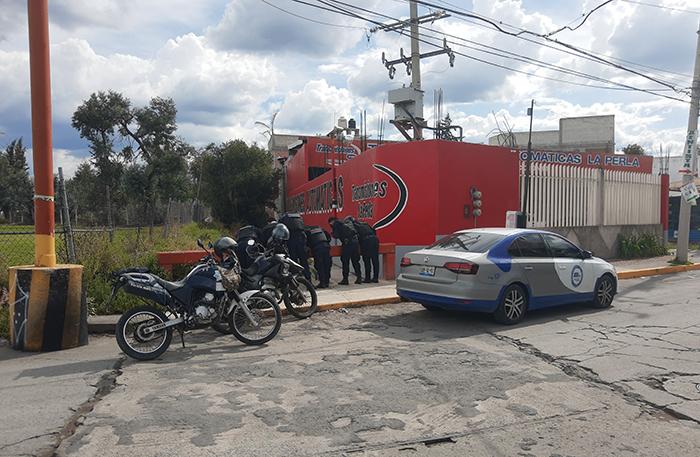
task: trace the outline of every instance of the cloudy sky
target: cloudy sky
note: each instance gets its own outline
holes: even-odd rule
[[[55,166],[63,166],[69,176],[88,155],[87,145],[70,125],[71,114],[92,92],[111,89],[124,93],[136,104],[144,104],[153,96],[173,97],[178,107],[178,134],[197,146],[237,138],[252,142],[266,142],[254,121],[268,121],[277,110],[276,132],[314,134],[327,132],[337,116],[358,117],[361,110],[367,110],[369,134],[376,132],[386,92],[411,81],[401,67],[391,81],[380,59],[383,51],[390,59],[411,48],[407,37],[385,32],[370,33],[373,23],[408,17],[408,2],[401,0],[345,0],[362,18],[350,18],[290,0],[50,0],[50,20]],[[615,114],[617,149],[634,141],[656,152],[661,144],[680,155],[687,125],[688,104],[637,91],[600,89],[609,83],[584,78],[523,62],[524,57],[636,88],[664,89],[656,93],[685,99],[689,98],[643,77],[559,51],[555,42],[545,46],[501,33],[485,22],[457,15],[424,26],[425,41],[436,42],[446,36],[451,47],[458,52],[453,69],[444,55],[422,61],[427,119],[432,120],[433,89],[443,88],[446,112],[463,127],[468,141],[483,143],[504,117],[515,130],[526,130],[528,119],[525,113],[531,98],[536,99],[534,129],[556,129],[560,117],[601,114]],[[551,37],[587,50],[681,89],[690,87],[700,8],[699,0],[615,0],[594,12],[577,31],[564,30]],[[31,146],[26,0],[0,0],[0,148],[20,135]],[[434,4],[474,13],[498,21],[506,31],[527,30],[545,35],[567,25],[575,27],[601,0],[428,0]],[[520,73],[470,59],[474,57],[514,69]],[[327,8],[334,0],[305,0]],[[423,42],[422,53],[436,49]],[[532,35],[523,35],[531,41],[544,41]],[[386,125],[387,134],[396,135],[391,125]],[[419,15],[430,11],[420,6]],[[642,3],[665,6],[659,9]]]

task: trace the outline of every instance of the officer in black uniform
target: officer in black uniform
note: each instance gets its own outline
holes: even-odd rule
[[[307,242],[314,259],[314,264],[319,276],[319,283],[316,287],[317,289],[329,287],[330,279],[331,262],[330,249],[330,235],[320,227],[316,226],[306,227]]]
[[[260,242],[260,230],[256,227],[252,225],[241,227],[239,230],[236,237],[237,244],[236,251],[242,269],[248,268],[254,261],[248,254],[246,249],[248,246],[248,241],[252,239],[257,243]]]
[[[308,264],[308,259],[306,249],[307,239],[306,241],[305,226],[303,220],[300,214],[296,213],[287,213],[278,221],[283,224],[289,229],[290,237],[287,243],[290,258],[301,265],[304,269],[304,276],[309,280],[311,279],[310,270]]]
[[[335,217],[331,217],[328,221],[332,229],[332,234],[334,238],[341,240],[342,244],[341,260],[342,264],[342,272],[343,278],[339,285],[349,285],[349,264],[352,260],[353,267],[357,278],[355,284],[362,284],[362,276],[359,259],[359,241],[356,230],[350,221],[340,221]]]
[[[379,241],[374,228],[367,223],[351,219],[352,222],[358,234],[362,258],[364,264],[365,272],[364,282],[378,283],[379,271]]]

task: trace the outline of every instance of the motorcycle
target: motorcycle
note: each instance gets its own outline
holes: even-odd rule
[[[146,304],[125,312],[118,321],[116,332],[117,343],[124,353],[137,360],[151,360],[157,358],[167,350],[171,342],[173,329],[178,329],[184,348],[184,331],[211,326],[220,330],[225,321],[234,337],[248,345],[260,345],[274,338],[280,329],[282,319],[279,305],[258,289],[252,288],[240,293],[236,290],[227,290],[222,282],[222,272],[214,257],[204,246],[200,239],[196,244],[208,254],[181,281],[169,282],[143,268],[128,268],[114,273],[111,301],[120,289],[142,300]]]
[[[309,317],[316,312],[318,305],[317,293],[312,283],[303,276],[304,269],[301,265],[289,258],[284,249],[279,246],[271,245],[267,250],[251,238],[246,249],[248,254],[251,258],[255,259],[250,267],[242,270],[242,290],[251,290],[258,289],[272,297],[278,303],[283,302],[288,312],[301,320]]]

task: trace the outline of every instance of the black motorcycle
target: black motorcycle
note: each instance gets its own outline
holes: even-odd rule
[[[242,290],[253,290],[258,289],[262,292],[270,295],[278,303],[283,301],[286,308],[291,314],[300,319],[306,319],[316,312],[318,305],[317,293],[311,282],[303,276],[304,270],[302,266],[290,259],[282,245],[271,244],[266,250],[252,239],[248,241],[247,252],[250,257],[255,259],[250,267],[242,270]]]
[[[137,360],[150,360],[159,357],[170,345],[174,328],[179,331],[184,348],[184,331],[209,326],[217,327],[220,332],[225,321],[237,340],[249,345],[261,345],[275,337],[281,326],[281,312],[277,303],[258,289],[251,288],[241,293],[235,290],[227,290],[222,282],[221,268],[211,254],[204,247],[201,240],[197,240],[198,246],[206,251],[207,255],[181,281],[173,282],[167,281],[149,272],[144,268],[132,268],[115,272],[112,293],[112,299],[120,289],[141,299],[146,305],[129,310],[122,315],[117,324],[116,337],[119,346],[124,353]]]

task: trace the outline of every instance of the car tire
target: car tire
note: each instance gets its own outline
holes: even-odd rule
[[[613,301],[615,293],[615,280],[612,275],[606,274],[599,278],[595,287],[593,300],[590,304],[595,308],[602,309],[610,307]]]
[[[528,297],[523,287],[517,284],[512,284],[505,289],[500,300],[499,305],[494,314],[494,319],[498,322],[505,325],[514,325],[522,320],[526,312],[528,304]]]
[[[433,305],[421,304],[425,309],[433,313],[437,313],[445,311],[441,308]]]

